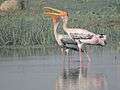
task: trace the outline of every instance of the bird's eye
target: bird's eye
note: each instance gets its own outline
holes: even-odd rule
[[[101,38],[103,38],[103,35],[98,36]]]

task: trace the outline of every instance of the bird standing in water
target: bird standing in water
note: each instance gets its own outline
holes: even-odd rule
[[[73,42],[77,43],[78,49],[80,53],[80,60],[82,63],[82,46],[85,45],[99,45],[103,46],[106,45],[106,35],[102,34],[96,34],[87,30],[79,28],[69,28],[67,27],[68,17],[68,13],[64,11],[59,10],[49,7],[45,7],[45,9],[47,9],[46,15],[56,15],[58,18],[58,16],[62,19],[63,23],[63,30],[69,35],[67,37],[71,40],[73,40]],[[90,58],[89,61],[91,61]]]
[[[56,40],[58,44],[61,48],[65,49],[65,50],[68,55],[68,50],[70,49],[78,51],[77,43],[75,42],[71,39],[70,39],[68,35],[58,33],[57,30],[58,26],[60,22],[60,17],[54,14],[44,14],[51,17],[53,25],[54,35]]]
[[[82,54],[81,49],[82,51],[82,47],[85,43],[85,45],[99,45],[103,46],[106,45],[106,35],[102,34],[96,34],[87,30],[79,28],[68,28],[67,26],[68,18],[68,14],[65,15],[60,17],[63,19],[63,30],[67,33],[69,37],[77,43],[80,53],[81,60],[80,58],[81,62],[82,60]]]

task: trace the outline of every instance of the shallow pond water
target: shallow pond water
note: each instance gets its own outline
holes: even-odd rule
[[[120,85],[119,87],[120,79],[120,55],[118,51],[110,49],[103,48],[91,48],[91,52],[92,62],[88,63],[85,54],[83,58],[85,62],[80,64],[79,59],[79,53],[77,52],[70,51],[69,55],[64,55],[60,53],[60,49],[56,49],[52,47],[49,48],[45,49],[36,49],[16,50],[10,50],[2,51],[0,59],[0,90],[120,90]]]

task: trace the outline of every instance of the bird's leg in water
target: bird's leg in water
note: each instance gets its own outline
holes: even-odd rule
[[[61,48],[61,55],[64,61],[65,57],[64,48]]]
[[[65,53],[68,57],[69,51],[69,49],[66,49],[65,52]]]
[[[88,62],[91,62],[93,60],[91,58],[89,49],[87,50],[85,50],[83,51],[87,58],[88,58]],[[86,47],[86,49],[87,49],[87,48]]]
[[[83,62],[82,53],[83,52],[82,47],[83,43],[78,43],[79,52],[80,56],[80,63],[82,63]]]
[[[66,48],[65,53],[68,59],[67,62],[68,60],[68,68],[70,65],[71,60],[69,54],[69,49],[67,49]]]
[[[61,54],[64,55],[64,50],[65,49],[61,48]]]
[[[80,64],[83,60],[82,59],[82,53],[83,49],[82,51],[82,45],[85,43],[81,43],[79,40],[75,40],[77,43],[79,51],[80,59]]]
[[[66,59],[65,52],[64,48],[61,48],[61,59],[59,60],[62,60],[64,66]]]
[[[90,63],[92,61],[91,52],[91,47],[88,47],[88,59]]]
[[[80,47],[79,49],[80,59],[80,63],[84,62],[83,61],[82,56],[82,51]]]

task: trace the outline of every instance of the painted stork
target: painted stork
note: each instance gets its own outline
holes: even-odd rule
[[[67,12],[56,9],[50,7],[46,7],[48,10],[49,11],[48,14],[55,14],[60,17],[62,18],[63,24],[63,30],[68,34],[69,38],[73,40],[75,42],[76,42],[80,52],[80,59],[82,62],[82,54],[81,49],[82,51],[82,47],[85,43],[85,45],[99,45],[103,46],[106,45],[106,35],[102,34],[96,34],[87,30],[79,28],[69,28],[67,27],[68,19],[68,13]],[[53,10],[55,12],[49,12]]]
[[[71,38],[70,39],[68,35],[58,33],[57,30],[60,20],[60,17],[54,14],[50,13],[48,14],[44,14],[51,17],[53,25],[54,35],[57,42],[60,47],[65,49],[65,50],[68,55],[68,50],[70,49],[78,51],[79,50],[76,42],[74,42]]]

